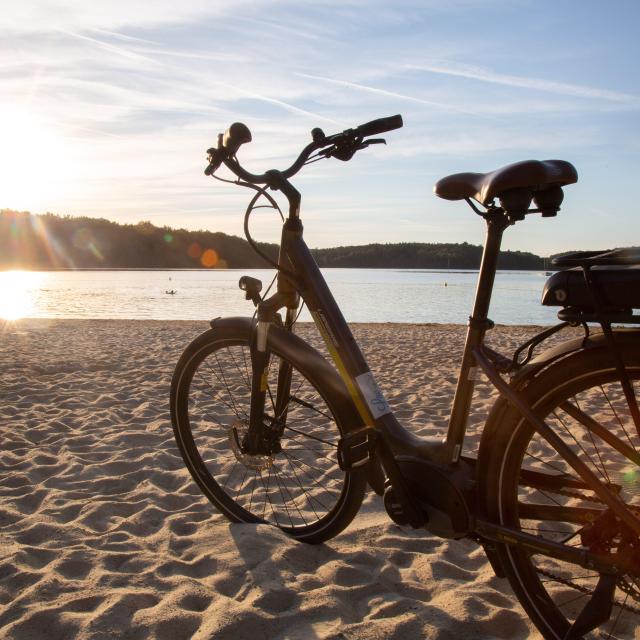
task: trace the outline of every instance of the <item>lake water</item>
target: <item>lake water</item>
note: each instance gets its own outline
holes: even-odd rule
[[[253,306],[237,287],[239,277],[245,274],[260,278],[266,287],[275,272],[268,270],[211,270],[133,271],[101,270],[97,271],[0,272],[0,285],[3,295],[0,305],[0,317],[81,318],[105,318],[206,320],[219,316],[252,314]],[[468,271],[401,270],[397,269],[324,269],[323,273],[349,322],[466,323],[474,296],[477,273]],[[556,310],[540,306],[539,300],[546,277],[542,272],[524,271],[498,272],[491,307],[491,318],[501,324],[549,324],[556,322]],[[300,320],[311,320],[305,309]],[[175,296],[166,294],[166,290],[176,290]]]

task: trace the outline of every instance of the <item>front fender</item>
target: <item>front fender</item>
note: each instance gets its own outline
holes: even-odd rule
[[[270,325],[268,333],[268,346],[305,372],[309,379],[326,398],[342,419],[342,425],[346,432],[357,431],[364,426],[343,382],[334,368],[319,352],[294,333],[276,325]],[[232,333],[236,336],[240,329],[249,341],[256,324],[254,319],[246,317],[230,317],[211,320],[210,325],[213,330],[221,334]]]

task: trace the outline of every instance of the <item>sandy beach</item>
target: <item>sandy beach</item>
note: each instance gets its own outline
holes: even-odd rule
[[[170,377],[180,353],[190,340],[208,327],[206,322],[24,320],[3,325],[0,351],[0,638],[21,639],[117,638],[175,640],[191,638],[252,639],[528,638],[537,636],[506,582],[494,576],[481,548],[469,541],[443,541],[423,531],[403,530],[386,518],[380,498],[369,492],[359,516],[340,536],[320,546],[302,545],[269,526],[229,524],[202,495],[185,468],[174,443],[168,408]],[[353,330],[399,419],[419,434],[443,434],[453,393],[465,327],[445,325],[354,325]],[[482,422],[493,396],[488,384],[481,381],[476,391],[469,449],[478,444],[473,432]],[[505,348],[535,333],[534,327],[495,328],[491,343]]]

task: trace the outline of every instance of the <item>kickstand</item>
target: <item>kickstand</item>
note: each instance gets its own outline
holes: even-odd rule
[[[617,582],[617,576],[614,574],[602,574],[591,597],[577,618],[564,637],[564,640],[577,640],[583,637],[587,633],[598,627],[610,618],[613,602],[613,597]]]

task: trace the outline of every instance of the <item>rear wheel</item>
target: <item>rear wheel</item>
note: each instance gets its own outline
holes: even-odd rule
[[[550,444],[535,432],[530,424],[515,410],[506,409],[493,440],[484,492],[489,515],[503,525],[592,553],[620,554],[633,559],[634,568],[617,580],[611,617],[588,637],[638,638],[640,626],[640,539],[630,528],[619,521]],[[605,350],[581,352],[551,367],[531,383],[524,394],[536,412],[593,471],[612,490],[640,517],[640,439],[614,365]],[[503,566],[513,588],[528,614],[546,638],[562,638],[588,603],[601,576],[596,571],[508,545],[500,545],[499,552]],[[640,346],[624,350],[624,356],[636,397],[640,399]]]
[[[314,362],[293,356],[295,350],[286,349],[286,354],[272,344],[265,409],[266,423],[274,423],[278,375],[282,361],[291,367],[290,391],[278,407],[280,422],[279,451],[270,455],[248,455],[242,452],[241,444],[247,432],[251,399],[251,363],[248,324],[227,324],[222,328],[209,330],[191,343],[180,359],[172,379],[171,402],[172,422],[177,443],[187,468],[206,496],[229,519],[237,522],[268,523],[278,527],[299,540],[316,543],[329,539],[346,527],[356,514],[363,499],[366,481],[362,473],[342,472],[337,463],[337,443],[348,426],[337,408],[342,400],[335,397],[335,390],[322,388]]]

